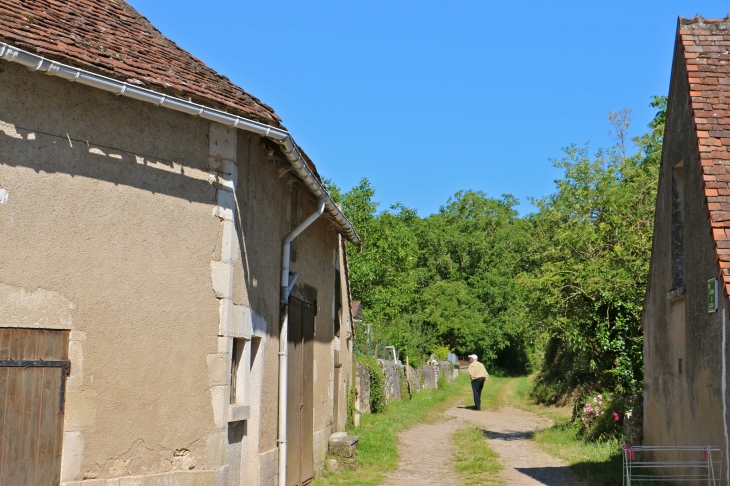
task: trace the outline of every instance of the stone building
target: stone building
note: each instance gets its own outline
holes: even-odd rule
[[[644,333],[644,445],[718,446],[724,450],[723,476],[727,477],[728,428],[727,411],[728,298],[730,279],[730,86],[730,19],[714,20],[680,18],[676,39],[658,190],[651,266],[643,319]]]
[[[344,429],[351,363],[352,327],[345,249],[346,241],[359,242],[354,229],[328,195],[313,164],[288,134],[273,110],[171,42],[123,0],[0,2],[0,415],[0,485],[196,485],[307,484],[323,464],[330,433]],[[284,242],[294,229],[303,230],[289,245]]]

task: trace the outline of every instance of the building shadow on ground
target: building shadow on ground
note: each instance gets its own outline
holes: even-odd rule
[[[514,468],[519,472],[533,479],[543,485],[548,486],[567,486],[572,485],[579,486],[583,483],[577,479],[573,480],[565,479],[568,478],[575,477],[568,466],[557,466],[553,467],[541,467],[519,468]]]

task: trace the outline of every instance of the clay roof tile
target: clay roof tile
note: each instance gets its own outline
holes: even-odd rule
[[[721,268],[721,280],[725,285],[726,294],[730,295],[730,280],[726,272],[728,266],[730,242],[730,214],[725,196],[730,194],[727,176],[730,172],[730,108],[730,67],[727,62],[730,57],[730,15],[724,19],[705,19],[699,16],[689,19],[679,17],[677,40],[682,51],[682,58],[687,71],[695,132],[697,137],[700,164],[703,169],[704,189],[708,202],[709,217],[715,242],[716,256]]]
[[[272,108],[246,92],[162,35],[147,19],[122,0],[0,0],[0,40],[43,56],[124,81],[131,79],[142,80],[148,88],[173,95],[192,98],[211,107],[227,109],[245,117],[280,127],[280,120]]]

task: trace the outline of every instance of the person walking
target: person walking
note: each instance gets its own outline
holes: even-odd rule
[[[475,410],[481,410],[481,394],[486,380],[488,380],[489,376],[483,364],[478,361],[478,355],[473,354],[468,356],[470,364],[468,369],[471,380],[471,384],[473,392],[475,406]]]

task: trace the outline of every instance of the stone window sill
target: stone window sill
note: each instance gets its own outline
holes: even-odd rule
[[[228,422],[236,422],[246,420],[248,420],[250,415],[250,406],[242,405],[229,405],[228,410]]]
[[[667,294],[668,300],[671,302],[684,298],[686,293],[686,286],[682,286],[675,289],[670,290]]]

